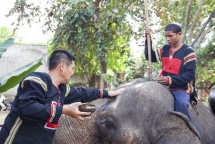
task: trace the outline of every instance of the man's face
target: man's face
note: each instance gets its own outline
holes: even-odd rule
[[[171,31],[166,31],[165,33],[166,39],[169,45],[173,45],[180,41],[181,33],[182,32],[176,33],[175,33]]]
[[[62,75],[64,83],[68,83],[70,80],[70,79],[74,73],[74,71],[75,65],[73,60],[72,65],[71,63],[68,67],[65,62],[62,66]]]

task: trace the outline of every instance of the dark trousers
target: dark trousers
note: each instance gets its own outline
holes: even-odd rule
[[[184,91],[179,91],[175,90],[177,91],[171,91],[174,97],[174,110],[182,113],[188,117],[191,122],[191,120],[190,115],[188,110],[190,99],[190,95]]]

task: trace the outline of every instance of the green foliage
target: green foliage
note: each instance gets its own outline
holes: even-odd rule
[[[152,6],[151,13],[155,12],[156,16],[160,17],[159,18],[162,29],[168,24],[172,22],[177,22],[181,24],[183,29],[183,26],[184,28],[186,22],[188,23],[186,31],[184,31],[182,32],[186,34],[186,37],[184,37],[183,42],[187,43],[188,41],[187,36],[191,35],[190,34],[190,32],[193,32],[193,37],[191,38],[195,38],[197,35],[200,29],[205,21],[205,17],[206,19],[212,11],[213,11],[215,3],[213,0],[213,2],[208,0],[204,1],[203,5],[201,8],[200,13],[197,17],[197,19],[196,24],[195,21],[196,13],[199,7],[198,5],[199,1],[195,1],[193,0],[193,2],[191,6],[190,13],[188,21],[185,20],[188,8],[188,1],[182,0],[178,1],[170,0],[163,0],[162,2],[157,0],[156,0],[152,2]],[[195,24],[195,25],[193,30],[194,31],[189,31],[193,24]],[[152,21],[152,25],[156,25],[157,24]]]
[[[125,63],[128,57],[129,53],[128,44],[129,36],[125,34],[119,32],[121,28],[121,26],[125,25],[120,19],[116,17],[114,18],[110,15],[106,15],[106,19],[101,16],[105,16],[104,13],[100,12],[98,13],[94,8],[88,7],[85,3],[85,7],[83,8],[84,3],[81,5],[75,5],[73,9],[77,10],[68,10],[63,19],[61,26],[56,30],[55,35],[53,42],[55,48],[61,47],[65,48],[75,55],[77,65],[76,72],[82,75],[87,74],[91,76],[94,74],[100,74],[100,62],[105,61],[107,62],[107,68],[115,71],[116,70],[123,71],[127,65],[123,63]]]
[[[149,79],[147,78],[148,72],[147,74],[148,68],[147,70],[148,65],[148,61],[144,58],[146,57],[142,57],[141,63],[139,67],[136,66],[140,64],[136,64],[139,63],[134,61],[136,60],[132,59],[127,59],[126,63],[126,67],[124,71],[120,72],[118,71],[114,71],[114,73],[111,73],[103,74],[104,79],[109,83],[114,86],[117,86],[121,84],[129,81],[136,78],[142,78]],[[153,72],[157,73],[156,72],[157,69],[160,69],[160,63],[155,63],[154,65],[156,66]],[[156,75],[157,77],[157,74]]]
[[[8,37],[12,37],[13,31],[12,30],[5,27],[0,27],[0,43],[3,43],[6,39],[7,41]]]
[[[72,86],[74,83],[74,81],[69,81],[68,85]]]
[[[129,65],[130,50],[129,47],[128,43],[129,37],[127,35],[124,35],[115,37],[114,38],[113,42],[110,46],[109,50],[106,55],[107,59],[107,69],[111,69],[113,71],[119,72],[123,72]]]
[[[128,42],[131,37],[135,37],[137,40],[143,36],[144,32],[144,27],[146,26],[144,10],[145,6],[143,0],[115,0],[109,1],[97,0],[91,1],[87,0],[83,1],[79,0],[52,0],[46,1],[48,4],[41,6],[40,2],[45,2],[43,1],[36,1],[33,3],[29,3],[25,0],[16,0],[14,7],[11,10],[8,15],[16,15],[18,20],[13,23],[17,28],[26,22],[30,23],[36,19],[43,22],[43,31],[55,31],[55,36],[53,42],[55,45],[49,49],[58,48],[64,48],[70,51],[75,55],[77,67],[76,72],[82,75],[82,74],[90,76],[94,74],[98,74],[102,73],[101,70],[102,62],[106,62],[107,69],[115,72],[117,71],[125,73],[126,69],[128,68],[127,61],[131,56],[128,47]],[[186,26],[188,28],[182,32],[186,34],[183,42],[186,43],[195,38],[206,19],[213,10],[215,5],[215,2],[210,0],[205,0],[202,7],[197,6],[200,1],[193,0],[187,22],[185,18],[188,10],[188,1],[183,0],[179,1],[171,0],[165,0],[161,1],[155,0],[149,2],[148,8],[150,25],[155,27],[154,32],[164,37],[157,38],[157,46],[160,47],[165,43],[165,37],[163,35],[163,28],[169,23],[175,21],[180,23],[182,27]],[[210,68],[214,61],[210,59],[205,66],[204,69],[197,68],[198,75],[203,74],[203,72],[207,73]],[[144,72],[140,72],[145,76],[147,71],[147,61],[141,60],[143,64],[141,68]],[[153,64],[153,70],[157,75],[160,64]],[[206,29],[212,28],[213,32],[215,21],[212,19]],[[127,15],[131,17],[129,20],[131,20],[139,26],[129,24]],[[197,84],[200,83],[199,79],[206,81],[206,75],[199,77]],[[196,15],[198,8],[201,8],[199,15]],[[214,33],[210,36],[214,38]],[[195,22],[195,17],[197,18]]]
[[[80,1],[82,0],[69,0],[70,3],[75,4],[79,2]],[[61,2],[61,1],[60,0],[60,2]]]
[[[76,72],[81,72],[79,73],[85,74],[89,72],[94,72],[99,68],[97,63],[95,63],[96,59],[94,50],[95,51],[94,47],[93,42],[96,39],[93,39],[93,35],[94,31],[92,27],[94,22],[90,21],[94,14],[93,12],[87,9],[85,10],[75,11],[71,10],[66,13],[61,27],[60,27],[56,30],[54,40],[53,38],[53,43],[55,48],[61,48],[59,47],[65,48],[75,55],[78,67],[76,68]],[[90,68],[88,72],[87,68]]]
[[[137,70],[135,68],[135,63],[132,62],[134,61],[128,61],[126,69],[121,73],[118,73],[116,70],[115,73],[110,73],[112,74],[107,73],[102,75],[104,77],[105,81],[112,85],[112,86],[116,86],[115,87],[132,79],[136,78],[135,76],[139,74]]]
[[[204,101],[205,102],[209,102],[209,97],[206,97]]]
[[[5,75],[0,77],[0,93],[4,92],[15,86],[19,83],[22,78],[31,72],[36,70],[41,64],[42,66],[42,58],[28,64],[21,67],[9,73],[5,74]],[[5,51],[6,53],[7,48],[11,47],[14,43],[14,39],[10,38],[9,38],[0,45],[0,58]]]
[[[33,62],[29,63],[28,64],[21,67],[11,72],[6,74],[6,75],[0,77],[0,82],[1,84],[0,89],[0,93],[4,92],[17,85],[21,80],[23,78],[28,74],[33,71],[35,71],[38,67],[42,65],[42,59],[43,58],[39,59]]]
[[[16,43],[22,43],[22,38],[18,37],[13,33],[13,29],[8,28],[4,26],[0,27],[0,43],[3,43],[5,41],[10,37],[11,38],[16,39]]]
[[[208,89],[215,83],[215,55],[214,50],[215,52],[215,48],[214,44],[215,40],[214,38],[203,48],[198,48],[197,51],[198,56],[197,57],[197,81],[197,87],[202,87]]]
[[[110,84],[115,87],[124,82],[122,79],[123,78],[118,78],[116,75],[104,74],[102,75],[106,82]]]

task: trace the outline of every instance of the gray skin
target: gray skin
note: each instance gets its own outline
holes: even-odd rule
[[[56,144],[114,144],[153,144],[206,144],[215,143],[215,119],[208,108],[202,104],[198,102],[198,109],[199,115],[196,115],[194,109],[190,108],[191,117],[193,124],[192,124],[185,115],[174,111],[173,97],[166,87],[156,82],[151,81],[145,82],[145,80],[138,79],[119,87],[125,87],[125,90],[120,95],[115,98],[98,99],[89,103],[96,104],[97,110],[92,114],[92,118],[82,121],[63,115],[60,120],[60,125],[56,133],[53,143]]]

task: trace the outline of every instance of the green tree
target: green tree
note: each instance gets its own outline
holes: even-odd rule
[[[22,38],[18,37],[13,33],[13,29],[3,26],[1,27],[0,28],[0,43],[2,43],[8,39],[9,37],[12,38],[16,39],[16,43],[22,43]]]
[[[182,36],[183,41],[189,45],[191,45],[193,41],[196,37],[199,32],[199,31],[203,26],[204,23],[208,17],[215,9],[214,10],[215,5],[215,2],[214,2],[207,0],[196,0],[198,1],[190,0],[183,0],[179,1],[171,0],[165,0],[161,2],[158,2],[158,0],[154,0],[152,6],[151,13],[155,13],[159,18],[160,23],[163,29],[163,27],[167,24],[171,22],[179,22],[182,26],[183,35]],[[214,29],[214,20],[211,20],[202,34],[201,37],[197,43],[196,45],[197,47],[205,36],[207,34],[213,29]],[[153,21],[152,20],[152,25],[154,25]]]
[[[203,90],[209,95],[210,91],[210,90],[215,84],[215,52],[214,54],[215,49],[214,45],[215,39],[214,37],[204,48],[199,47],[197,50],[198,54],[197,69],[197,77],[198,81],[197,82],[197,86]]]
[[[55,30],[55,37],[53,41],[56,48],[62,47],[67,49],[74,53],[76,57],[79,66],[78,71],[80,74],[83,73],[87,75],[90,80],[93,74],[99,74],[101,75],[107,72],[107,57],[108,53],[113,51],[117,51],[123,55],[123,51],[128,51],[129,35],[125,34],[129,32],[129,28],[125,22],[125,14],[121,15],[117,12],[113,12],[114,5],[112,3],[108,3],[111,5],[104,4],[111,9],[107,12],[104,7],[102,8],[97,6],[101,1],[96,1],[90,4],[85,2],[81,2],[77,5],[72,5],[67,2],[60,2],[52,1],[49,6],[45,10],[48,14],[44,26],[48,26],[46,30]],[[14,8],[9,15],[15,12],[19,13],[18,20],[19,21],[15,22],[17,26],[21,25],[25,20],[30,23],[35,17],[39,17],[38,12],[41,12],[41,8],[32,4],[28,4],[23,0],[19,1],[17,0]],[[120,37],[124,38],[124,44],[112,46],[115,40],[119,41]],[[104,87],[104,82],[101,76],[100,88]],[[30,7],[34,11],[29,11]],[[113,67],[116,63],[112,63]],[[124,31],[125,28],[128,31]]]
[[[6,27],[0,27],[0,43],[2,43],[10,37],[14,36],[13,35],[13,30]]]
[[[125,43],[133,36],[137,39],[143,37],[145,24],[144,3],[142,0],[118,0],[120,1],[114,0],[111,1],[107,0],[95,0],[91,1],[89,0],[83,1],[74,0],[66,1],[56,0],[42,1],[48,3],[41,8],[41,0],[34,3],[29,3],[25,0],[16,0],[15,4],[9,13],[9,15],[17,14],[17,21],[14,22],[17,28],[27,21],[29,24],[36,19],[43,22],[43,31],[56,31],[55,34],[54,42],[59,42],[59,46],[64,47],[72,51],[80,62],[81,67],[79,71],[84,73],[88,73],[90,78],[92,72],[102,74],[106,73],[109,53],[114,46],[115,42],[123,36]],[[209,16],[214,10],[215,2],[208,0],[182,0],[178,1],[172,0],[165,0],[161,1],[155,0],[149,2],[149,8],[150,26],[157,26],[156,28],[155,35],[163,36],[162,33],[164,26],[171,22],[175,21],[181,23],[184,35],[181,37],[185,43],[191,44],[197,36],[199,37],[197,42],[195,43],[194,48],[198,47],[202,42],[203,44],[209,33],[213,38],[214,18],[211,19],[206,26],[204,25]],[[157,46],[159,47],[166,42],[165,41],[164,37],[158,37],[158,41]],[[134,25],[129,24],[131,20],[139,25],[134,30]],[[205,26],[205,30],[198,36],[200,29]],[[116,52],[121,53],[122,48],[117,47]],[[90,66],[94,68],[89,69]],[[130,17],[128,22],[128,16]]]

